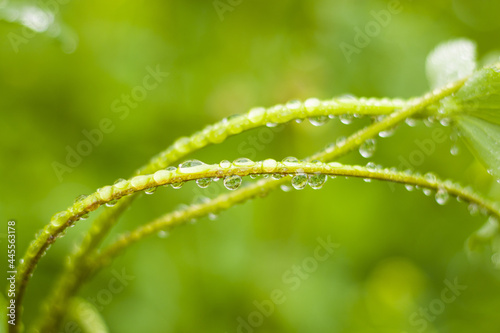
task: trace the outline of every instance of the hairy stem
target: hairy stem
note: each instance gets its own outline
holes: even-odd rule
[[[228,169],[222,169],[215,165],[210,166],[210,172],[203,175],[190,174],[185,181],[209,177],[237,175],[244,176],[255,174],[259,175],[266,174],[299,175],[307,174],[312,175],[344,176],[387,181],[409,185],[424,189],[434,190],[439,194],[454,196],[465,202],[475,205],[500,221],[500,208],[497,203],[490,200],[471,190],[449,180],[443,181],[431,175],[425,176],[386,169],[375,169],[367,167],[344,165],[337,163],[312,163],[302,162],[291,165],[277,162],[273,160],[267,160],[260,162],[256,162],[253,166],[245,168],[232,166]],[[141,226],[129,233],[123,235],[115,242],[109,246],[98,256],[92,269],[94,271],[110,263],[112,259],[132,244],[158,231],[172,228],[189,220],[224,210],[257,196],[266,181],[262,181],[236,192],[222,195],[205,203],[196,204],[163,216],[151,222]]]
[[[261,108],[254,108],[244,115],[234,116],[207,127],[203,130],[194,134],[190,137],[184,137],[179,139],[171,146],[152,159],[149,164],[139,169],[135,174],[147,174],[166,167],[189,154],[210,144],[217,144],[222,142],[228,137],[255,128],[264,126],[268,123],[282,124],[291,120],[318,116],[339,115],[348,113],[364,115],[384,115],[404,106],[406,102],[398,99],[336,98],[328,101],[321,101],[314,99],[310,99],[304,102],[292,102],[285,105],[278,105],[267,109]],[[33,272],[38,262],[48,248],[67,228],[89,212],[99,208],[99,200],[92,202],[88,199],[85,207],[78,203],[64,211],[54,215],[49,223],[38,237],[30,243],[25,255],[18,266],[16,280],[16,305],[17,321],[21,322],[21,307],[26,287]],[[74,263],[84,260],[87,254],[95,249],[115,223],[122,212],[132,203],[134,196],[129,196],[111,209],[105,212],[95,220],[78,252],[73,255],[70,261]],[[20,327],[11,325],[10,332],[17,332]],[[97,199],[94,195],[93,199]]]
[[[438,89],[420,98],[413,99],[401,110],[390,114],[382,120],[371,125],[359,131],[347,139],[344,144],[336,147],[332,149],[328,149],[311,157],[311,160],[315,159],[323,161],[330,160],[341,156],[358,147],[366,140],[376,135],[380,132],[391,128],[406,118],[413,116],[434,103],[458,90],[463,84],[465,80],[460,80],[441,89]],[[57,288],[50,301],[51,306],[50,317],[45,315],[45,321],[42,332],[50,332],[56,327],[62,316],[69,297],[76,292],[79,286],[83,281],[88,272],[88,266],[82,263],[78,263],[78,267],[73,274],[67,274],[61,277],[60,283],[55,286]],[[249,198],[261,193],[265,193],[281,184],[285,180],[263,182],[257,190],[257,194],[253,192],[243,192],[242,196],[248,195]],[[259,118],[259,123],[276,122],[273,118],[263,120]],[[162,167],[163,165],[153,162],[158,167]],[[252,110],[246,116],[251,118]],[[276,113],[277,115],[284,111],[281,107],[281,111]],[[190,150],[186,148],[186,154]],[[103,231],[110,229],[105,227]],[[100,231],[97,235],[103,235]],[[110,200],[116,199],[111,196]],[[185,144],[190,148],[190,144]]]

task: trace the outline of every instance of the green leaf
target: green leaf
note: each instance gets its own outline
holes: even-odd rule
[[[426,62],[426,72],[431,88],[435,89],[468,76],[472,74],[476,68],[476,44],[470,40],[461,38],[461,39],[452,40],[439,45],[428,55]]]
[[[480,118],[465,115],[458,118],[456,121],[462,137],[475,156],[488,168],[488,172],[494,176],[500,179],[500,125],[492,123]]]
[[[487,67],[480,70],[475,73],[466,81],[464,85],[455,95],[448,97],[441,102],[439,109],[439,113],[444,117],[450,117],[457,126],[459,133],[475,156],[482,162],[491,174],[500,179],[500,70],[497,66]]]
[[[470,115],[498,125],[500,125],[500,70],[496,67],[488,67],[477,71],[464,85],[455,95],[444,100],[442,104],[442,113],[448,114],[452,113]]]

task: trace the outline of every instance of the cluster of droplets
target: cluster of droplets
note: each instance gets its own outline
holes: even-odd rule
[[[304,189],[308,184],[311,188],[315,189],[319,189],[323,186],[327,179],[327,176],[323,174],[298,174],[294,176],[293,175],[291,182],[292,187],[298,190]]]
[[[283,105],[277,105],[267,109],[260,107],[254,108],[248,112],[247,118],[253,123],[261,123],[265,121],[266,127],[274,127],[281,123],[284,123],[294,118],[297,123],[302,122],[303,118],[307,118],[312,125],[317,126],[322,126],[330,120],[338,117],[341,123],[347,125],[351,124],[355,118],[361,118],[366,111],[364,108],[377,107],[387,107],[400,108],[406,103],[402,100],[398,100],[365,98],[357,98],[351,95],[345,95],[326,101],[321,101],[316,98],[309,98],[303,102],[296,100],[292,100]],[[385,137],[392,134],[392,130],[382,131],[381,137]]]

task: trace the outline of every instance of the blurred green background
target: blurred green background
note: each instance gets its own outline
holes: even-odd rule
[[[425,74],[425,57],[438,43],[463,36],[477,42],[479,59],[498,57],[499,1],[472,2],[467,0],[399,1],[398,8],[362,49],[346,58],[340,47],[344,43],[355,45],[356,31],[376,22],[373,12],[388,11],[389,2],[336,0],[282,1],[245,0],[199,1],[81,1],[76,0],[4,1],[0,2],[0,149],[1,167],[0,219],[17,221],[18,259],[38,229],[47,224],[52,214],[69,206],[78,195],[92,193],[96,188],[126,177],[175,140],[234,113],[242,113],[254,106],[270,106],[293,99],[321,98],[343,95],[408,98],[426,93],[429,88]],[[81,297],[94,299],[112,332],[499,332],[500,276],[488,260],[468,260],[463,246],[468,236],[487,220],[483,215],[470,216],[466,205],[452,200],[444,207],[417,191],[407,192],[403,186],[358,180],[330,179],[321,190],[279,191],[225,211],[214,221],[205,218],[174,230],[168,238],[152,237],[135,245],[81,290]],[[336,120],[317,128],[308,122],[287,124],[280,131],[254,130],[192,155],[208,164],[245,156],[253,159],[305,157],[370,122],[362,118],[347,126]],[[450,156],[451,140],[437,144],[414,169],[456,179],[500,200],[500,188],[460,143],[460,155]],[[213,197],[226,191],[219,182],[204,191],[189,183],[179,190],[159,189],[154,196],[142,196],[125,214],[108,240],[200,196]],[[41,262],[28,289],[25,307],[26,324],[33,321],[43,298],[60,270],[65,256],[78,242],[100,209],[89,220],[81,222],[53,246]],[[451,135],[451,128],[419,124],[415,127],[401,126],[391,138],[379,140],[373,162],[397,167],[415,151],[422,151],[415,140],[426,140],[437,127]],[[322,262],[293,291],[284,274],[314,254],[318,237],[341,245],[328,259]],[[95,144],[83,147],[88,153],[63,172],[56,172],[53,166],[66,164],[68,149],[75,149],[87,139],[84,133],[98,129],[105,118],[111,128]],[[267,316],[254,314],[275,288],[283,291],[287,300]],[[135,279],[107,299],[110,278],[123,269]],[[149,68],[168,73],[153,89],[141,89]],[[443,303],[442,296],[453,280],[467,287],[452,301]],[[127,107],[121,98],[132,93],[146,93]],[[347,163],[367,163],[355,152],[341,160]],[[0,236],[4,245],[6,225]]]

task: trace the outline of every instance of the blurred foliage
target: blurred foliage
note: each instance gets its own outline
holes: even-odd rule
[[[438,43],[461,36],[477,42],[479,59],[497,58],[500,26],[497,16],[500,6],[497,1],[474,2],[466,0],[400,1],[401,11],[390,16],[390,21],[348,62],[339,46],[344,43],[354,44],[356,29],[375,21],[372,11],[388,10],[389,2],[336,0],[280,1],[219,1],[232,8],[220,16],[212,1],[84,1],[70,0],[0,1],[0,51],[1,169],[0,218],[17,220],[18,256],[52,214],[67,207],[74,198],[131,173],[174,140],[232,114],[245,112],[251,107],[314,97],[325,99],[344,94],[381,97],[412,97],[430,90],[425,75],[425,57]],[[496,312],[500,303],[500,276],[487,260],[470,260],[463,251],[466,238],[487,220],[481,215],[470,216],[465,205],[454,201],[443,207],[416,191],[406,192],[404,187],[377,182],[332,179],[320,190],[277,192],[222,213],[216,221],[202,220],[174,231],[167,239],[153,238],[136,245],[82,290],[80,297],[98,299],[96,306],[113,332],[238,332],[238,317],[246,319],[258,308],[254,303],[269,299],[273,289],[284,289],[287,298],[255,331],[270,332],[499,332],[500,320]],[[304,157],[367,124],[367,120],[357,120],[347,127],[336,120],[317,128],[308,123],[290,124],[264,141],[257,130],[237,136],[192,156],[210,164],[239,157],[264,158]],[[451,140],[436,145],[415,168],[458,180],[500,200],[500,186],[461,144],[459,156],[450,155]],[[212,197],[225,190],[217,183],[204,191],[189,183],[179,190],[161,189],[153,196],[141,197],[123,217],[114,234],[128,230],[201,195]],[[74,247],[93,217],[77,226],[53,246],[36,271],[25,303],[25,321],[31,322],[62,265],[64,255]],[[374,161],[383,165],[406,168],[404,162],[439,125],[429,128],[420,123],[415,127],[401,126],[392,137],[379,141]],[[329,237],[341,246],[292,292],[281,276],[294,265],[299,265],[314,253],[318,237]],[[66,163],[67,151],[87,140],[83,132],[97,129],[104,118],[112,120],[113,129],[59,180],[53,162]],[[158,68],[170,74],[124,117],[113,109],[113,103],[143,84],[149,68]],[[104,302],[103,296],[114,271],[124,270],[135,279]],[[468,288],[442,309],[437,305],[447,282],[457,280]],[[440,312],[423,322],[415,322],[415,313],[432,305]],[[355,153],[341,159],[348,163],[367,163]]]

